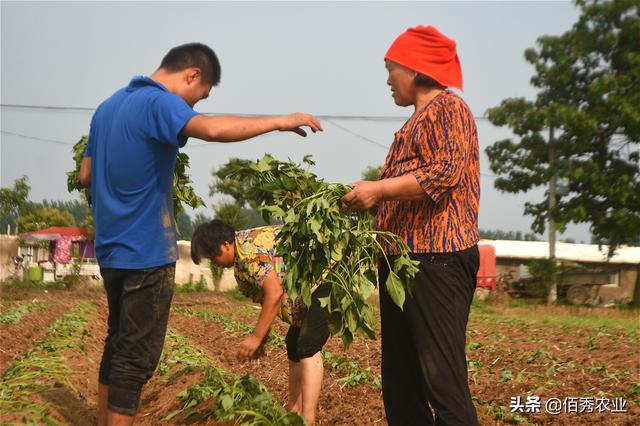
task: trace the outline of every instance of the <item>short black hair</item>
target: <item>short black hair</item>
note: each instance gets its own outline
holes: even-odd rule
[[[195,264],[199,264],[202,258],[208,258],[212,256],[218,256],[222,254],[221,245],[225,242],[235,242],[235,229],[217,218],[209,222],[199,225],[193,233],[191,241],[191,258]]]
[[[212,49],[206,45],[201,43],[188,43],[173,48],[163,57],[160,68],[173,72],[181,71],[191,67],[199,67],[202,73],[202,81],[217,86],[220,81],[221,73],[221,69],[219,61],[216,55]]]
[[[432,88],[444,88],[447,87],[441,84],[431,77],[420,73],[416,73],[418,74],[414,78],[414,82],[415,86],[421,87]]]

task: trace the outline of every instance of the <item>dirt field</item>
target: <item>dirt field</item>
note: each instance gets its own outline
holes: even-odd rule
[[[503,308],[490,305],[478,305],[473,308],[468,331],[468,362],[471,388],[481,424],[640,425],[640,336],[637,311],[573,310],[566,308]],[[0,370],[2,374],[0,418],[2,423],[33,422],[37,424],[59,423],[81,425],[94,423],[96,418],[97,374],[106,325],[106,304],[102,290],[48,291],[3,290],[0,302]],[[264,357],[249,363],[237,363],[235,351],[244,334],[257,317],[258,311],[252,304],[214,293],[177,293],[174,299],[168,342],[157,373],[144,389],[137,423],[146,425],[195,423],[230,424],[201,416],[213,407],[211,402],[202,403],[182,412],[174,412],[185,405],[177,395],[202,380],[206,364],[239,376],[250,374],[259,380],[280,404],[287,399],[287,362],[283,341],[287,327],[279,322]],[[357,338],[348,350],[343,350],[338,339],[331,339],[325,349],[325,376],[317,420],[319,425],[386,425],[380,390],[380,342]],[[185,419],[192,409],[197,412]]]

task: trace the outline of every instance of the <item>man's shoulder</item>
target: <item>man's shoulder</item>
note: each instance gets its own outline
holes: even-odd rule
[[[129,117],[133,118],[132,112],[136,112],[135,117],[140,117],[142,111],[161,111],[178,109],[183,108],[188,106],[184,100],[176,95],[153,86],[145,86],[132,91],[129,85],[120,89],[113,94],[99,105],[94,114],[94,120],[110,120],[116,116],[123,118]]]
[[[147,85],[136,87],[129,85],[119,89],[108,98],[102,102],[98,108],[107,107],[119,104],[128,98],[136,98],[142,101],[147,101],[152,102],[158,99],[167,99],[184,102],[184,100],[178,96],[172,93],[153,85]]]
[[[95,115],[105,114],[121,99],[125,96],[126,87],[124,87],[119,89],[106,99],[100,103],[96,110]]]

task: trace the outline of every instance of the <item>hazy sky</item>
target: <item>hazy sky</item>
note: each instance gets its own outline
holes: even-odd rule
[[[218,54],[222,67],[222,83],[212,91],[210,98],[195,107],[203,113],[277,114],[301,111],[327,116],[392,117],[386,120],[331,118],[322,121],[325,131],[304,139],[292,134],[274,133],[236,144],[205,143],[191,138],[184,151],[191,156],[191,172],[197,192],[210,204],[215,201],[207,196],[211,169],[227,162],[230,157],[257,159],[267,151],[278,158],[298,160],[309,153],[318,164],[313,171],[327,180],[355,182],[367,166],[382,164],[394,134],[413,111],[394,106],[386,80],[383,55],[396,36],[413,25],[434,25],[457,42],[464,75],[464,97],[477,117],[482,158],[480,228],[528,232],[532,218],[523,216],[524,201],[542,199],[542,190],[516,196],[495,191],[484,148],[510,135],[509,130],[496,128],[480,117],[504,98],[516,96],[534,97],[536,92],[529,83],[533,68],[524,60],[523,52],[543,34],[560,34],[570,29],[580,13],[570,2],[122,2],[1,2],[1,84],[0,183],[4,188],[23,175],[29,175],[32,200],[76,198],[67,193],[65,172],[73,168],[71,145],[88,131],[92,109],[135,76],[152,74],[170,47],[195,40],[210,45]],[[571,226],[564,236],[586,241],[590,240],[587,226]]]

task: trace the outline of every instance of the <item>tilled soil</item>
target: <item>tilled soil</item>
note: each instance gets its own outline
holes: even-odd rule
[[[640,425],[640,392],[639,331],[628,332],[615,328],[566,327],[512,319],[496,321],[493,317],[472,314],[468,329],[468,352],[470,385],[481,425],[512,423],[519,419],[530,424],[577,425]],[[62,423],[82,425],[96,423],[98,369],[106,328],[107,307],[102,292],[75,292],[53,291],[48,293],[22,293],[13,295],[16,299],[29,300],[35,298],[47,304],[45,309],[35,311],[23,317],[18,325],[0,324],[0,369],[5,370],[17,356],[27,351],[32,344],[45,336],[47,326],[79,302],[91,300],[96,309],[89,321],[80,347],[66,352],[68,366],[78,373],[69,377],[74,389],[59,384],[48,391],[33,395],[33,402],[41,401],[55,407],[50,415]],[[227,330],[219,323],[172,312],[169,327],[188,338],[190,345],[202,350],[217,367],[239,375],[252,374],[262,382],[280,402],[286,403],[288,368],[285,348],[268,345],[265,357],[241,364],[235,357],[242,334]],[[331,371],[325,362],[325,376],[318,410],[317,425],[386,425],[380,387],[372,380],[351,387],[339,381],[346,374],[344,370]],[[201,373],[196,371],[168,384],[156,374],[144,389],[136,423],[145,425],[172,424],[177,422],[164,420],[168,414],[181,406],[176,394],[201,378]],[[236,302],[215,294],[176,294],[173,306],[214,312],[251,325],[259,313],[247,302]],[[624,398],[627,402],[626,413],[582,413],[562,412],[556,415],[545,412],[545,401],[551,398],[572,398],[589,397],[605,399]],[[325,351],[357,361],[362,368],[370,368],[372,379],[380,375],[380,342],[357,337],[348,350],[344,350],[339,339],[331,338],[325,347]],[[528,395],[539,396],[543,404],[539,413],[520,412],[515,419],[510,412],[511,397],[522,397],[523,404]],[[286,333],[286,325],[279,323],[273,329],[282,338]],[[206,424],[224,424],[211,419]]]
[[[20,292],[13,295],[17,300],[22,300],[36,304],[41,304],[41,307],[36,307],[33,311],[22,316],[18,324],[0,324],[0,375],[20,355],[27,351],[35,341],[42,339],[46,335],[48,326],[78,303],[80,299],[76,296],[65,298],[59,297],[58,293],[34,293]]]

